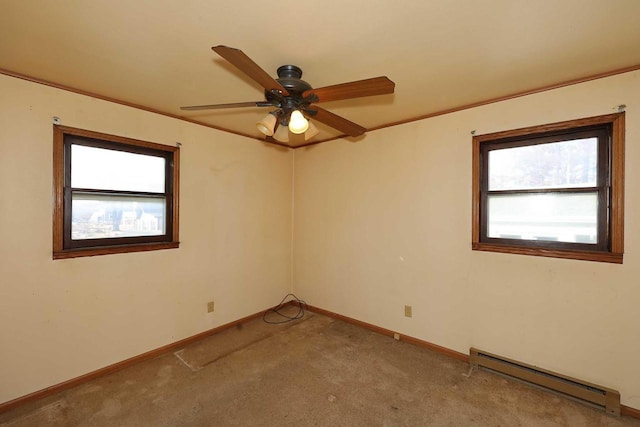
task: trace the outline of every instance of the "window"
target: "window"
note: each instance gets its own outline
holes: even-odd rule
[[[179,148],[62,126],[54,126],[54,204],[53,227],[53,259],[174,248],[178,247],[178,192]]]
[[[473,206],[472,249],[478,250],[621,263],[623,259],[624,113],[608,115],[473,137]]]

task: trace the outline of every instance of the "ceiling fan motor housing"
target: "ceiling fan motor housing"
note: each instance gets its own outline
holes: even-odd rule
[[[310,105],[315,103],[377,95],[390,94],[394,92],[395,84],[385,76],[383,76],[313,89],[310,84],[302,80],[302,69],[294,65],[283,65],[277,69],[278,78],[274,79],[239,49],[221,45],[211,47],[214,51],[238,69],[265,89],[265,101],[234,103],[180,107],[185,110],[203,110],[223,108],[246,107],[268,107],[277,109],[269,113],[276,116],[280,126],[287,125],[291,115],[296,110],[306,117],[313,117],[318,121],[347,135],[356,137],[363,134],[367,129],[319,107]],[[274,119],[269,119],[270,124]]]
[[[274,106],[280,108],[279,116],[281,120],[281,125],[287,125],[292,111],[296,110],[301,110],[310,115],[316,112],[305,110],[311,102],[315,102],[318,99],[313,95],[307,98],[303,98],[302,95],[305,91],[312,89],[312,85],[301,79],[302,73],[302,69],[294,65],[282,65],[277,70],[278,78],[275,80],[288,91],[288,96],[282,96],[279,92],[269,91],[265,91],[265,96],[268,102],[272,102]]]
[[[290,93],[298,93],[300,94],[305,91],[312,89],[312,85],[301,79],[302,73],[302,69],[294,65],[283,65],[276,70],[279,78],[275,80],[282,85]]]

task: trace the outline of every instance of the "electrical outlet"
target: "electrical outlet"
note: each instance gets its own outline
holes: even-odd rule
[[[405,317],[412,317],[412,306],[406,305],[405,306],[404,311]]]
[[[207,312],[210,313],[214,311],[214,301],[211,301],[207,303]]]
[[[396,340],[400,340],[400,334],[398,333],[394,333],[394,339]]]

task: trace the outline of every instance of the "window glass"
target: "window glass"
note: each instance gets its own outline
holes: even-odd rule
[[[596,187],[597,177],[598,142],[597,138],[586,138],[566,141],[492,150],[489,154],[489,191],[527,189],[546,189],[566,187]]]
[[[76,188],[89,188],[96,189],[163,193],[165,189],[165,158],[159,157],[74,144],[71,147],[71,187]]]
[[[71,236],[72,240],[144,236],[161,235],[165,234],[166,214],[166,203],[164,198],[148,198],[74,193],[72,199],[72,211]]]
[[[597,224],[598,199],[596,192],[579,194],[565,194],[561,193],[539,194],[488,195],[488,222],[487,233],[489,237],[494,238],[567,242],[597,244]]]
[[[473,136],[473,197],[472,250],[617,263],[623,262],[624,230],[624,112]]]
[[[53,259],[60,259],[121,253],[179,248],[179,147],[128,138],[58,125],[54,125],[53,178]]]

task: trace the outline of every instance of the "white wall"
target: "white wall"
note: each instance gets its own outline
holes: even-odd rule
[[[291,288],[291,234],[292,152],[264,145],[260,142],[127,107],[0,75],[0,310],[0,403],[19,397],[274,306]],[[171,145],[181,141],[180,249],[52,261],[52,116],[59,116],[65,125]],[[206,302],[215,299],[216,311],[207,315]]]
[[[634,72],[373,132],[359,142],[334,141],[289,153],[251,140],[134,109],[0,75],[0,323],[0,403],[21,396],[265,309],[292,289],[310,304],[466,353],[470,345],[620,390],[623,404],[640,409],[639,338],[640,214],[640,120],[640,72]],[[610,113],[619,104],[627,104],[625,262],[619,265],[471,251],[471,130],[483,133]],[[180,249],[51,261],[52,158],[52,118],[59,115],[65,125],[168,144],[181,143]],[[292,162],[295,155],[294,280],[291,284]],[[206,300],[216,300],[216,312],[206,314]],[[403,317],[403,305],[413,305],[413,318]]]
[[[633,72],[372,132],[359,142],[339,140],[295,151],[294,203],[294,291],[310,304],[468,354],[471,346],[620,390],[625,405],[640,409],[640,340],[638,329],[640,322],[640,135],[640,72]],[[471,251],[472,129],[480,134],[611,113],[618,104],[627,104],[626,136],[625,255],[623,265]],[[404,304],[413,305],[413,318],[404,317]]]

